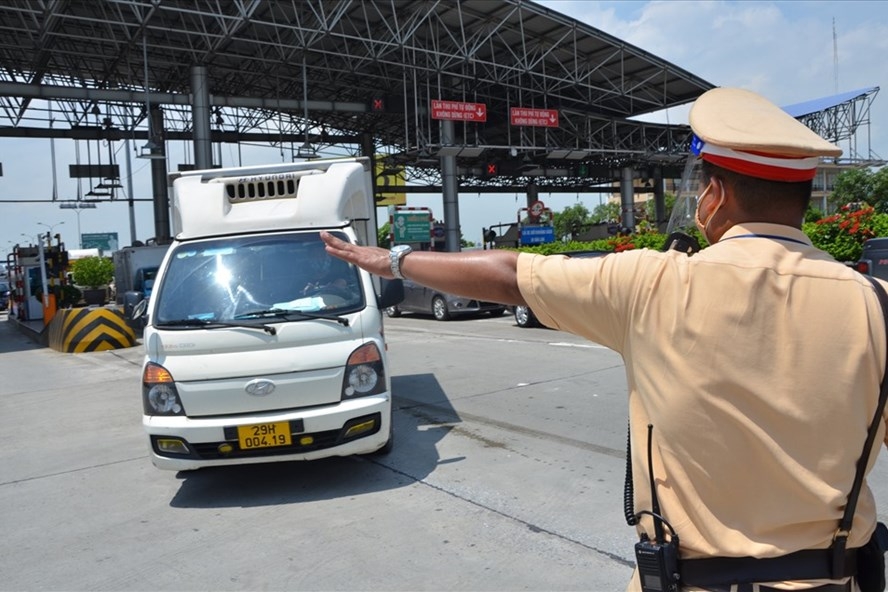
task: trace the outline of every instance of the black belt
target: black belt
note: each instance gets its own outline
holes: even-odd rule
[[[852,592],[854,589],[850,580],[847,584],[829,584],[818,586],[806,590],[803,592]],[[706,588],[707,592],[731,592],[733,587],[729,586],[722,586]],[[759,592],[784,592],[786,591],[768,586],[760,585],[758,588]],[[742,584],[737,586],[737,592],[752,592],[753,588],[753,584]]]
[[[857,575],[857,549],[850,549],[845,552],[844,571],[839,574],[832,574],[832,563],[833,555],[831,549],[801,550],[784,556],[769,558],[737,557],[721,557],[680,560],[681,585],[704,588],[705,587],[762,582],[789,581],[800,581],[820,579],[837,579]]]

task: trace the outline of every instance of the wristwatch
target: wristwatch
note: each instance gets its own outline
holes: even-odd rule
[[[401,265],[401,261],[405,256],[414,250],[408,245],[396,245],[390,249],[390,269],[395,278],[400,279],[405,279],[400,270]]]

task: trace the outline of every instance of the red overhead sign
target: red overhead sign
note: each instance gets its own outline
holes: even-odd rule
[[[510,110],[510,123],[514,126],[558,127],[559,127],[559,119],[558,110],[552,109],[539,109],[519,107],[512,107]]]
[[[432,118],[438,120],[466,121],[471,122],[486,122],[486,104],[471,103],[442,100],[431,100],[431,106]]]

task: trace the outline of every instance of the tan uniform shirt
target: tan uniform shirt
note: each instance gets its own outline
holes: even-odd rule
[[[646,455],[647,423],[653,424],[653,462],[661,510],[680,536],[682,556],[777,556],[803,549],[828,547],[838,526],[875,408],[886,358],[885,328],[879,302],[868,280],[813,246],[800,230],[774,224],[748,224],[731,228],[719,242],[690,257],[678,252],[636,250],[586,260],[521,254],[518,263],[519,284],[524,297],[542,324],[583,336],[622,354],[628,379],[636,511],[651,508]],[[871,490],[863,485],[848,546],[863,546],[873,531],[877,512]],[[643,529],[653,536],[651,521],[644,519]],[[876,442],[886,439],[883,421]],[[877,446],[868,465],[874,465]]]

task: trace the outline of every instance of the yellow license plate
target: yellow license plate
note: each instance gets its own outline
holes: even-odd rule
[[[290,445],[292,443],[289,422],[274,422],[259,424],[242,426],[238,426],[238,437],[241,450]]]

